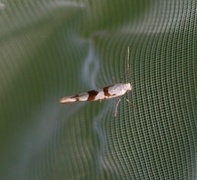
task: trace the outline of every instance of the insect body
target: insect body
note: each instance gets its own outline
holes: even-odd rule
[[[100,100],[109,99],[117,97],[124,95],[127,91],[131,91],[132,88],[130,83],[122,84],[124,83],[118,83],[120,84],[116,84],[109,86],[103,88],[98,90],[93,90],[89,91],[86,93],[84,93],[77,95],[72,96],[64,97],[60,100],[60,103],[71,103],[79,101],[93,101]]]

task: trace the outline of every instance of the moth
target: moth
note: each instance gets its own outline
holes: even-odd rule
[[[122,96],[127,92],[132,90],[131,84],[129,83],[123,84],[125,83],[118,83],[120,84],[116,84],[105,87],[98,90],[92,90],[85,93],[79,94],[73,96],[63,97],[60,101],[60,103],[64,104],[69,103],[71,103],[79,101],[94,101],[108,99],[114,98]],[[120,101],[120,99],[119,99],[116,105],[115,116],[116,118],[117,111],[117,107]]]
[[[61,100],[60,98],[60,103],[64,104],[77,102],[80,101],[93,101],[109,99],[118,97],[119,99],[116,105],[115,113],[115,117],[116,117],[118,104],[120,103],[120,99],[119,97],[125,95],[123,94],[127,93],[127,92],[132,90],[132,87],[130,83],[119,83],[112,85],[101,88],[102,89],[88,91],[88,92],[75,95],[64,97]],[[128,49],[128,54],[129,52],[129,47]],[[128,102],[130,101],[126,99]],[[129,59],[129,54],[128,57]]]
[[[93,101],[100,100],[109,99],[117,97],[124,95],[127,91],[131,91],[132,88],[130,83],[125,83],[127,84],[121,83],[117,84],[116,84],[108,86],[98,90],[93,90],[89,91],[86,93],[84,93],[77,95],[72,96],[64,97],[60,100],[60,103],[64,104],[67,103],[71,103],[79,101]]]

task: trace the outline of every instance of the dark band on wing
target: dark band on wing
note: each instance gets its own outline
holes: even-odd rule
[[[110,95],[108,90],[110,89],[108,88],[112,86],[107,86],[109,87],[104,87],[103,90],[105,96],[111,96],[111,93]]]
[[[91,101],[95,99],[95,98],[98,93],[97,91],[93,90],[89,91],[88,90],[88,94],[89,96],[87,101]]]

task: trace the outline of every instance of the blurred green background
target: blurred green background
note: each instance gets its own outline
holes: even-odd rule
[[[0,180],[28,180],[95,179],[188,179],[192,180],[197,178],[197,51],[197,4],[195,0],[147,0],[71,0],[0,0]],[[133,90],[124,96],[131,102],[129,104],[123,97],[118,109],[118,115],[114,119],[114,112],[117,99],[99,102],[86,102],[63,105],[59,104],[59,99],[65,96],[72,95],[112,84],[118,82],[128,82],[132,84]],[[130,59],[127,59],[127,47],[130,47]],[[129,64],[129,71],[125,70]]]

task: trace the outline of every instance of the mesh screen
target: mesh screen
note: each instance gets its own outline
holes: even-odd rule
[[[33,179],[136,179],[187,179],[191,180],[197,178],[197,159],[196,155],[197,145],[197,45],[197,1],[173,0],[131,0],[96,1],[80,0],[67,1],[49,0],[17,0],[2,0],[0,4],[0,127],[0,179],[18,179],[22,180]],[[118,109],[116,119],[114,115],[117,99],[101,101],[76,103],[65,105],[59,104],[59,98],[118,83],[119,82],[131,83],[133,90],[122,97]],[[127,52],[128,46],[130,54],[129,59]]]

